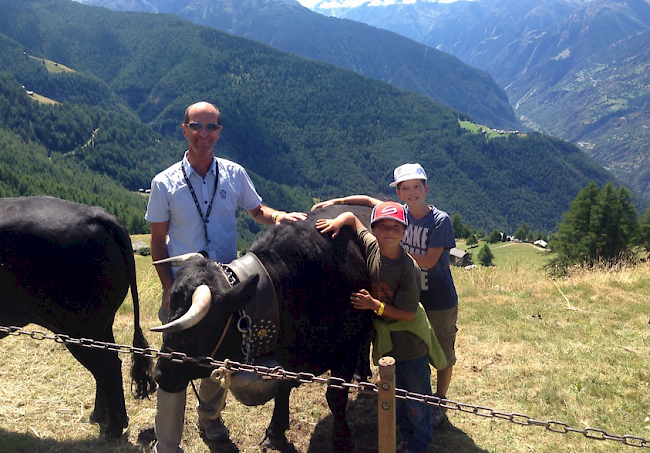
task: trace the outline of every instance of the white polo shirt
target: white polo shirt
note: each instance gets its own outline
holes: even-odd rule
[[[171,257],[192,252],[207,251],[212,259],[224,263],[228,263],[237,258],[237,241],[236,208],[238,204],[247,210],[253,209],[261,204],[262,199],[258,194],[249,176],[243,167],[231,161],[215,157],[205,179],[195,172],[188,161],[187,152],[182,161],[175,164],[154,177],[151,184],[151,191],[145,219],[153,223],[168,221],[168,252]],[[207,223],[208,243],[206,243],[204,225],[180,166],[184,166],[186,174],[195,193],[204,218],[212,199],[212,208]],[[217,166],[219,173],[218,185],[214,194],[216,171]]]

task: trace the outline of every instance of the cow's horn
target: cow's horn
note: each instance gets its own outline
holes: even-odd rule
[[[197,287],[194,292],[192,298],[192,305],[184,315],[177,319],[171,322],[161,326],[149,329],[156,332],[170,333],[182,331],[191,327],[199,323],[207,314],[211,305],[211,292],[209,287],[205,284]]]
[[[182,255],[171,257],[156,261],[152,262],[153,265],[164,265],[178,267],[184,262],[192,258],[197,257],[204,257],[201,253],[196,252],[194,253],[187,253]]]

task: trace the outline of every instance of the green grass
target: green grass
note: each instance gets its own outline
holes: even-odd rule
[[[70,68],[66,66],[53,61],[37,57],[31,56],[30,54],[29,58],[36,60],[44,64],[48,72],[52,73],[71,72],[76,72]]]
[[[493,249],[499,264],[467,270],[453,267],[452,271],[460,298],[457,345],[458,359],[448,396],[451,400],[510,414],[516,413],[543,422],[554,420],[580,430],[589,427],[605,430],[609,435],[631,435],[650,439],[650,374],[647,358],[650,353],[649,303],[650,287],[650,264],[644,262],[635,267],[604,268],[594,270],[572,269],[567,278],[553,281],[539,268],[545,257],[527,244],[517,244]],[[107,443],[97,440],[97,427],[88,423],[88,414],[93,403],[94,386],[89,375],[62,346],[50,341],[35,341],[25,337],[5,337],[0,350],[0,451],[25,452],[57,452],[142,453],[136,441],[139,430],[154,423],[156,400],[135,401],[128,393],[127,367],[131,358],[122,355],[130,428],[122,443]],[[501,419],[481,417],[467,412],[449,410],[449,422],[439,431],[428,453],[510,453],[531,452],[594,453],[647,452],[618,442],[589,439],[579,433],[558,434],[539,426],[524,426]],[[329,453],[331,421],[322,385],[304,385],[292,393],[289,438],[300,452]],[[212,451],[258,451],[258,443],[270,419],[273,403],[249,409],[230,398],[224,414],[235,447]],[[160,301],[160,286],[150,257],[136,257],[143,329],[152,346],[160,346],[161,336],[147,329],[159,324],[156,314]],[[358,453],[377,452],[377,411],[375,398],[363,398],[351,391],[348,418]],[[186,453],[207,452],[196,427],[195,397],[189,390],[182,446]],[[129,296],[116,317],[116,342],[129,344],[132,339],[131,301]]]
[[[506,136],[511,135],[508,132],[502,133],[487,126],[482,125],[478,125],[469,121],[459,120],[459,125],[464,129],[476,134],[481,133],[485,133],[487,139]],[[524,133],[519,135],[525,135]]]
[[[51,105],[58,104],[60,103],[56,101],[45,96],[43,96],[37,93],[34,93],[33,96],[34,100],[35,100],[43,104],[49,104]]]
[[[523,243],[508,242],[504,243],[500,242],[495,244],[487,244],[494,255],[494,266],[504,266],[506,265],[515,266],[543,267],[551,258],[551,252],[531,244]],[[464,240],[457,240],[457,248],[472,253],[474,263],[479,265],[477,257],[479,250],[487,243],[480,240],[477,246],[471,248],[466,245]]]

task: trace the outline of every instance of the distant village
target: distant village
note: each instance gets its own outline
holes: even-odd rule
[[[450,250],[450,264],[469,270],[477,267],[472,260],[472,253],[455,247]],[[531,242],[519,239],[512,236],[507,236],[505,242],[524,243],[529,243],[539,248],[546,249],[548,242],[540,239],[531,243]]]

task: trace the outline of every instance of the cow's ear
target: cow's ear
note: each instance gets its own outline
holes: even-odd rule
[[[243,308],[246,303],[255,295],[260,277],[257,273],[246,278],[239,283],[233,286],[228,292],[225,299],[228,300],[228,311],[234,311]]]

